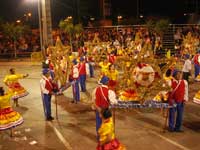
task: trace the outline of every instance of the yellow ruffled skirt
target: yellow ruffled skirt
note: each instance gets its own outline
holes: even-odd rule
[[[21,115],[17,112],[15,111],[10,107],[6,108],[0,109],[0,131],[2,130],[6,130],[17,126],[22,124],[23,123],[23,119]]]
[[[22,87],[18,82],[16,83],[10,84],[9,86],[9,90],[12,94],[13,93],[12,99],[16,99],[24,97],[28,95],[29,94],[24,87]]]

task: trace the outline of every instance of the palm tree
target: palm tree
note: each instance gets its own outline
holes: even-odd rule
[[[64,31],[63,32],[68,34],[70,39],[68,40],[70,40],[70,44],[71,50],[72,52],[73,47],[72,49],[72,44],[76,34],[80,34],[83,30],[83,28],[81,24],[76,24],[75,26],[72,22],[72,20],[68,19],[64,20],[61,20],[59,24],[60,29]]]
[[[28,30],[28,27],[23,25],[17,25],[13,23],[4,23],[2,27],[4,35],[8,37],[11,41],[13,44],[14,52],[14,56],[16,59],[17,55],[17,51],[16,47],[17,41],[25,32],[26,31]]]

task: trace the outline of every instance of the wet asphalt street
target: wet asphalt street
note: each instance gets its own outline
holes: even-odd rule
[[[0,132],[0,150],[93,150],[96,148],[95,119],[94,113],[90,108],[90,100],[89,95],[96,85],[96,78],[87,78],[87,85],[88,93],[81,93],[81,104],[71,104],[72,94],[71,87],[64,92],[64,95],[57,97],[58,107],[58,119],[51,122],[46,122],[44,118],[43,109],[39,85],[39,81],[41,76],[41,67],[39,64],[27,62],[15,62],[6,63],[4,62],[0,64],[0,86],[4,85],[3,84],[2,80],[7,73],[9,68],[12,67],[16,68],[16,71],[20,73],[28,73],[30,77],[20,80],[20,83],[28,90],[30,94],[19,101],[20,107],[13,107],[16,111],[20,112],[24,119],[24,124],[14,129],[14,137],[9,137],[10,131],[4,131]],[[127,150],[200,150],[200,105],[196,105],[190,100],[185,107],[183,127],[184,131],[183,133],[177,133],[163,132],[163,128],[165,119],[162,115],[160,110],[147,109],[145,110],[117,110],[116,115],[116,136],[127,148]],[[52,100],[52,113],[55,118],[55,97]],[[190,86],[194,86],[196,89],[200,89],[200,83],[194,83]]]

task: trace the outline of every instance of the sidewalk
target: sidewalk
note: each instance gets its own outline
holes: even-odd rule
[[[16,66],[20,66],[23,65],[21,66],[28,65],[38,65],[36,66],[41,65],[41,62],[32,62],[30,58],[19,58],[17,59],[0,59],[0,65],[3,66],[12,66],[12,65]]]

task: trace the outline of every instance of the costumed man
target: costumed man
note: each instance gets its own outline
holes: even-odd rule
[[[76,103],[80,101],[80,97],[79,82],[79,74],[78,63],[76,59],[75,59],[71,62],[73,62],[73,64],[70,76],[70,81],[74,83],[72,85],[73,97],[73,101],[71,102]]]
[[[172,79],[172,90],[169,96],[169,104],[171,105],[176,104],[176,107],[174,107],[170,108],[169,113],[169,131],[172,132],[182,132],[181,128],[182,124],[183,117],[184,105],[185,102],[188,101],[188,85],[187,81],[181,79],[181,71],[175,70],[174,69],[173,75],[174,79]],[[175,117],[176,115],[176,119]]]
[[[87,59],[89,66],[89,73],[91,78],[95,77],[94,76],[94,68],[95,64],[94,57],[93,57],[90,55]]]
[[[97,135],[97,139],[99,139],[98,130],[100,127],[102,123],[102,119],[100,117],[101,108],[102,109],[110,108],[108,107],[112,104],[116,104],[117,102],[116,95],[114,91],[110,90],[109,90],[107,85],[109,81],[109,78],[107,76],[103,76],[100,81],[100,83],[94,90],[92,94],[92,99],[94,103],[93,108],[95,111],[96,109],[96,127]]]
[[[200,50],[198,50],[198,52],[193,58],[194,65],[195,73],[195,78],[199,75],[200,71]]]
[[[42,68],[45,69],[45,68],[49,69],[51,78],[54,79],[55,77],[54,67],[52,62],[51,61],[50,57],[47,57],[46,61],[42,63]]]
[[[41,80],[40,81],[40,85],[42,97],[44,110],[45,116],[47,121],[49,121],[54,120],[54,119],[51,114],[51,99],[53,92],[54,89],[53,84],[50,77],[50,73],[49,69],[45,68],[46,69],[43,69],[42,73],[43,75]]]
[[[79,74],[79,78],[81,90],[82,92],[86,92],[86,64],[83,57],[80,58],[80,63],[78,65]]]
[[[186,59],[184,63],[182,71],[183,73],[183,79],[187,81],[188,82],[189,81],[189,77],[191,73],[192,66],[191,63],[190,56],[191,55],[187,54],[185,56]]]
[[[23,123],[23,119],[21,115],[17,112],[13,110],[10,104],[11,97],[13,96],[13,93],[5,93],[4,89],[2,88],[4,87],[0,87],[0,131],[7,130],[7,129],[11,129],[12,132],[12,128],[13,128],[22,124]],[[12,137],[12,133],[11,131],[11,135]]]
[[[115,136],[112,115],[111,111],[108,109],[103,109],[101,112],[102,124],[98,131],[99,135],[99,139],[97,148],[95,149],[100,150],[124,150],[126,149],[119,141]]]
[[[15,70],[16,69],[12,68],[9,70],[10,74],[8,75],[6,75],[3,81],[6,85],[7,87],[8,85],[9,92],[13,93],[14,94],[12,98],[14,100],[14,104],[17,106],[19,106],[18,101],[18,99],[28,95],[29,94],[24,87],[22,87],[18,81],[20,79],[22,79],[28,77],[28,74],[17,74],[16,75]]]

